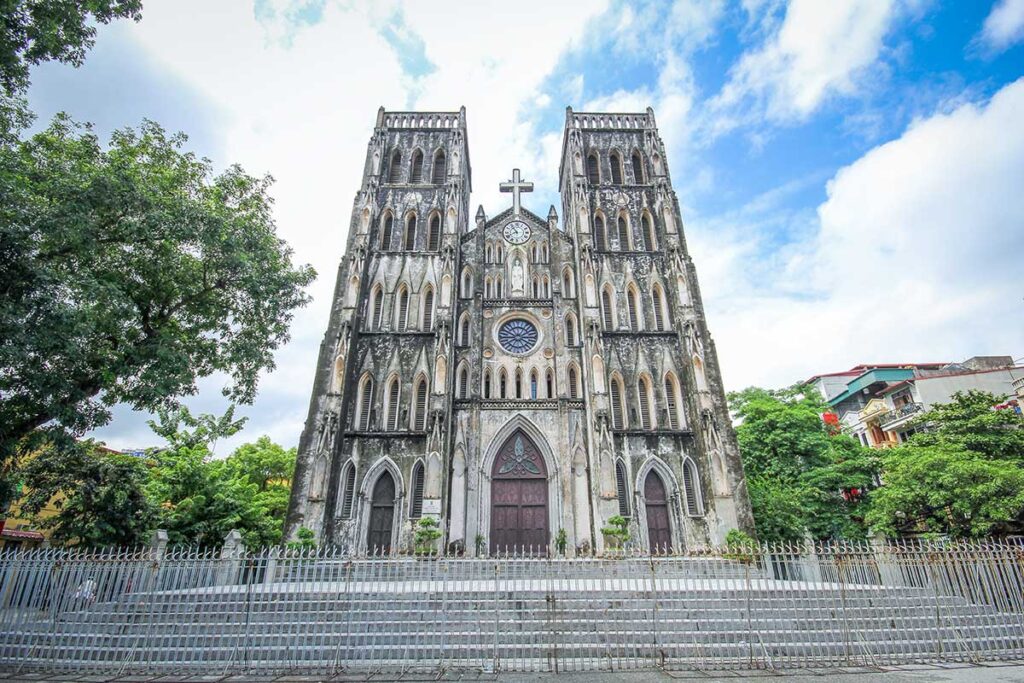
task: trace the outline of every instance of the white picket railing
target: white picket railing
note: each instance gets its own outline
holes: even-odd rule
[[[116,550],[96,552],[50,549],[0,554],[0,667],[10,670],[112,674],[159,673],[445,671],[562,671],[566,670],[783,668],[1024,659],[1024,548],[1014,543],[944,543],[781,545],[654,555],[627,552],[611,557],[540,557],[509,553],[487,558],[383,556],[348,556],[331,549],[299,552],[271,549],[259,552]]]

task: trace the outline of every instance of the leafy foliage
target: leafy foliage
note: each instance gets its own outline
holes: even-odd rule
[[[0,6],[0,20],[4,29],[0,32],[0,85],[9,95],[28,86],[29,67],[51,59],[79,66],[84,59],[86,51],[93,46],[96,29],[90,22],[107,23],[116,18],[130,18],[138,21],[141,17],[141,0],[5,0]]]
[[[872,507],[867,518],[873,527],[891,536],[898,533],[947,534],[954,537],[981,537],[997,532],[1006,532],[1024,508],[1024,471],[1016,462],[989,459],[980,454],[947,444],[927,445],[912,444],[891,449],[885,455],[885,485],[873,494]]]
[[[287,340],[292,311],[309,300],[302,289],[314,279],[313,270],[291,264],[291,250],[276,236],[269,193],[271,177],[253,178],[236,165],[215,176],[211,162],[184,151],[185,135],[169,135],[154,122],[116,132],[105,147],[90,128],[59,114],[47,129],[25,139],[16,137],[0,147],[0,257],[5,274],[0,283],[0,459],[10,458],[26,438],[44,425],[77,435],[109,422],[109,406],[122,402],[141,410],[174,409],[177,397],[195,392],[197,379],[221,371],[231,380],[224,393],[239,402],[252,401],[259,371],[273,367],[272,352]],[[3,115],[16,126],[25,123],[16,110]]]
[[[762,541],[799,541],[808,533],[815,538],[856,538],[864,535],[863,513],[865,505],[864,492],[871,487],[878,468],[877,458],[853,439],[826,424],[820,415],[828,409],[815,392],[796,386],[778,391],[752,388],[729,395],[730,405],[742,422],[736,429],[758,536]]]
[[[990,393],[971,391],[955,394],[949,403],[936,405],[915,419],[914,425],[924,430],[917,433],[904,445],[887,451],[884,457],[885,486],[873,494],[873,505],[867,519],[875,529],[888,534],[907,533],[961,537],[977,537],[1017,532],[1024,528],[1021,518],[1024,513],[1024,419],[1012,411],[992,409],[1002,399]]]
[[[157,520],[157,509],[145,495],[145,484],[148,474],[147,463],[136,457],[99,452],[93,441],[51,447],[41,451],[27,462],[21,474],[28,492],[20,507],[23,513],[36,515],[57,495],[58,515],[40,520],[40,527],[53,529],[52,539],[59,544],[69,543],[95,547],[111,545],[133,546],[145,543]]]
[[[315,533],[310,529],[306,527],[300,527],[296,533],[296,540],[288,542],[286,547],[290,550],[297,551],[311,551],[317,548]]]
[[[414,540],[416,554],[422,555],[433,554],[438,551],[433,546],[434,542],[443,535],[438,527],[438,521],[431,517],[422,517],[415,527]]]
[[[54,540],[61,543],[82,543],[98,546],[144,543],[155,528],[166,529],[172,545],[219,546],[228,532],[238,528],[247,547],[262,547],[280,543],[296,449],[284,449],[263,436],[254,443],[242,445],[226,459],[213,459],[210,444],[238,432],[245,420],[233,420],[233,408],[220,418],[209,415],[192,416],[186,408],[162,412],[152,428],[168,440],[170,447],[149,452],[147,461],[108,453],[97,453],[90,442],[51,445],[33,457],[18,475],[30,492],[21,507],[27,514],[38,514],[53,496],[65,497],[60,515],[45,523],[54,528]]]
[[[600,530],[612,542],[613,546],[621,548],[624,547],[631,537],[628,528],[629,520],[620,515],[612,515],[607,521],[607,525]]]

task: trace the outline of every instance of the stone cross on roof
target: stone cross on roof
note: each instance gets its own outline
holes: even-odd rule
[[[520,175],[520,169],[516,168],[513,171],[512,181],[500,183],[500,191],[504,193],[511,192],[513,195],[513,203],[514,215],[519,215],[521,211],[521,207],[520,192],[533,192],[533,183],[522,181]]]

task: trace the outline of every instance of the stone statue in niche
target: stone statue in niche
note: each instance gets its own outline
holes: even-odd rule
[[[512,267],[511,274],[511,280],[513,291],[521,292],[524,288],[524,284],[525,278],[523,265],[517,257]]]
[[[316,453],[330,453],[333,448],[337,424],[337,417],[334,411],[329,411],[320,426],[318,435]]]

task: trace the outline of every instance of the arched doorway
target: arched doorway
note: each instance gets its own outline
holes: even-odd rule
[[[372,492],[367,540],[367,548],[369,552],[379,554],[386,554],[390,552],[392,544],[392,533],[395,504],[395,485],[394,480],[389,472],[385,471],[380,475],[375,484]]]
[[[542,455],[534,442],[521,430],[516,430],[503,444],[496,455],[492,469],[490,549],[491,553],[511,552],[545,554],[549,541],[548,514],[548,487],[546,467]]]
[[[671,528],[668,501],[663,481],[656,471],[652,470],[646,476],[644,484],[644,493],[649,544],[649,548],[652,553],[664,553],[672,550]]]

